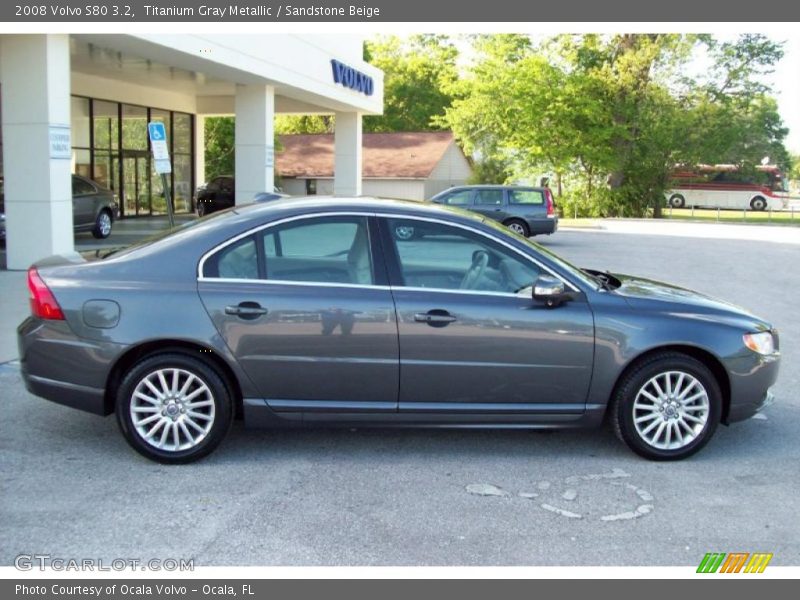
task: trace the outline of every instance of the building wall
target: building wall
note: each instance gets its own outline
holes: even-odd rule
[[[468,161],[459,147],[454,141],[448,148],[443,157],[434,169],[430,176],[425,182],[424,198],[428,199],[440,192],[450,187],[466,184],[472,173],[472,169]]]

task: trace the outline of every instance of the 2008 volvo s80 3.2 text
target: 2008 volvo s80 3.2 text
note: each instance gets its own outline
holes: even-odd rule
[[[101,415],[115,414],[125,439],[141,454],[160,462],[188,462],[208,454],[222,441],[237,414],[256,427],[312,425],[521,428],[589,427],[609,419],[618,436],[635,452],[650,459],[686,458],[708,443],[717,426],[749,418],[771,401],[779,363],[778,335],[769,323],[728,303],[664,283],[627,276],[578,269],[542,247],[474,213],[434,205],[388,200],[314,197],[235,207],[125,249],[41,260],[28,273],[32,313],[18,328],[22,375],[32,394]],[[417,239],[397,238],[398,227],[424,227],[426,235]]]

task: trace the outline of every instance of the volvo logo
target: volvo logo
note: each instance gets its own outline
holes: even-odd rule
[[[373,78],[333,58],[331,62],[334,82],[369,96],[373,95],[374,87]]]

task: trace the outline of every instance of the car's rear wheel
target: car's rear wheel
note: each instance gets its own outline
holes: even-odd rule
[[[182,354],[171,353],[152,356],[137,363],[125,376],[117,392],[116,413],[120,428],[127,441],[137,452],[154,461],[165,463],[187,463],[200,459],[214,450],[225,437],[232,421],[232,402],[227,387],[218,373],[204,361]]]
[[[767,205],[767,201],[762,196],[757,196],[752,199],[750,203],[751,208],[755,211],[762,211],[766,209]]]
[[[510,230],[515,233],[524,237],[530,237],[530,229],[528,225],[524,221],[516,219],[511,219],[513,220],[506,221],[505,224],[508,228]]]
[[[673,208],[681,208],[685,206],[685,199],[682,195],[678,194],[673,194],[668,201],[669,205]]]
[[[95,224],[91,234],[98,239],[104,239],[108,238],[112,230],[113,220],[111,214],[108,210],[104,209],[97,215]]]
[[[652,460],[676,460],[688,457],[700,450],[712,437],[721,416],[722,396],[718,382],[709,369],[701,362],[692,357],[676,352],[664,352],[652,356],[635,365],[623,378],[618,386],[611,407],[611,417],[617,436],[639,455]]]

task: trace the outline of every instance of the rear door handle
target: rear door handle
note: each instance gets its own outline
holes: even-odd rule
[[[427,313],[416,313],[413,319],[417,322],[422,322],[434,327],[442,327],[458,319],[445,310],[437,309],[428,311]]]
[[[257,302],[242,302],[237,305],[229,305],[225,307],[225,314],[239,317],[243,319],[255,319],[268,313],[268,309],[261,307]]]

